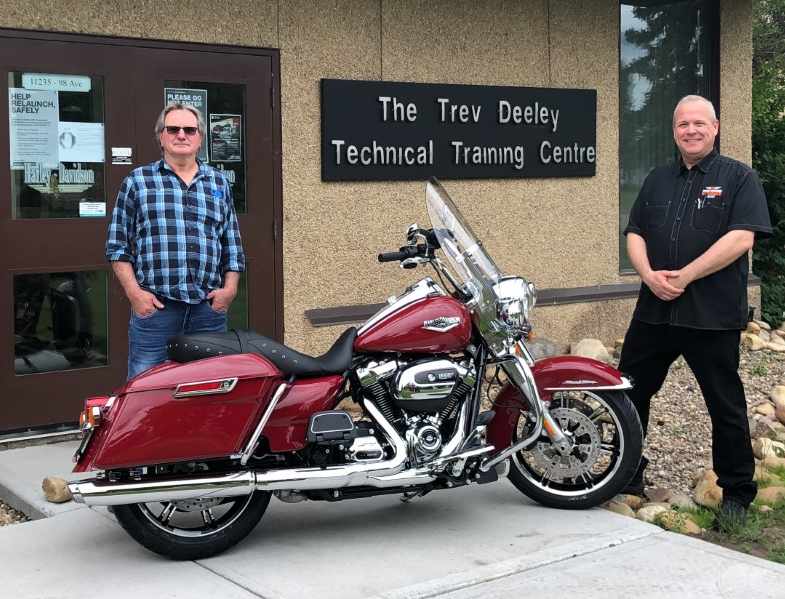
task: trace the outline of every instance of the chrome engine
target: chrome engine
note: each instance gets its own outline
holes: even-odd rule
[[[460,361],[443,358],[404,360],[399,358],[378,362],[372,361],[357,370],[359,382],[366,397],[376,405],[387,420],[406,441],[409,457],[412,464],[420,465],[437,456],[446,442],[453,434],[452,423],[449,418],[474,386],[476,379],[476,368],[470,360],[464,359]]]

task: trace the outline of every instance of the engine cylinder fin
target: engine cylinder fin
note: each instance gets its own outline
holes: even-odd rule
[[[401,417],[399,411],[396,410],[390,399],[387,391],[382,383],[377,383],[367,388],[372,393],[374,401],[388,422],[392,423],[398,421]]]
[[[450,415],[459,401],[471,390],[463,381],[459,381],[453,392],[449,403],[439,414],[439,423],[444,422]]]

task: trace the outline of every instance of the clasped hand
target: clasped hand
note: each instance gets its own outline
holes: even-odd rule
[[[645,281],[650,290],[659,298],[665,301],[671,301],[679,297],[690,282],[681,270],[672,271],[668,270],[661,270],[659,271],[653,271],[647,281]]]

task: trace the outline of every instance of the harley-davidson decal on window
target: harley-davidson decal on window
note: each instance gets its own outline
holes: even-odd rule
[[[439,332],[445,332],[460,325],[461,321],[460,317],[448,317],[443,316],[433,319],[424,321],[422,329],[431,330]]]

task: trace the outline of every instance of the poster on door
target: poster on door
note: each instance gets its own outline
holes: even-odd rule
[[[209,119],[210,153],[214,162],[241,162],[241,115],[235,114],[210,114]]]
[[[37,163],[48,169],[56,169],[58,165],[59,104],[57,91],[45,90],[29,90],[21,88],[9,88],[10,169],[15,170],[23,170],[26,163]]]
[[[99,163],[105,162],[104,123],[59,122],[59,161]]]
[[[205,119],[207,107],[207,90],[183,88],[172,88],[166,87],[164,90],[164,96],[165,105],[172,103],[178,103],[192,106],[198,109]],[[205,163],[209,160],[207,145],[203,139],[197,157]]]

